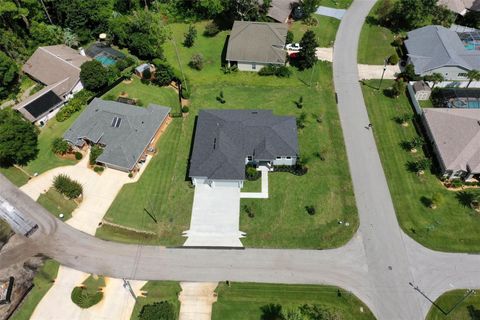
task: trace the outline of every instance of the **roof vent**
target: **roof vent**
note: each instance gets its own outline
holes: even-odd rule
[[[213,149],[216,149],[216,143],[217,139],[215,137],[214,140]]]
[[[122,119],[118,117],[114,117],[112,120],[111,127],[118,128],[120,126],[121,122]]]

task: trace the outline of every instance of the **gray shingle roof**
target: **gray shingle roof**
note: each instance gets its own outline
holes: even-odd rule
[[[189,177],[206,177],[210,179],[226,179],[241,180],[245,179],[245,160],[247,156],[252,156],[258,160],[273,160],[278,156],[290,156],[294,157],[298,155],[298,143],[296,121],[294,116],[274,116],[271,110],[201,110],[198,116],[189,173]]]
[[[147,108],[143,108],[113,101],[106,101],[95,98],[88,106],[70,128],[64,133],[64,139],[78,146],[84,145],[84,139],[105,145],[104,152],[98,157],[97,161],[102,163],[114,165],[122,168],[126,170],[131,170],[137,162],[155,134],[166,118],[171,108],[150,104]],[[114,122],[118,122],[117,128]]]
[[[437,5],[442,5],[446,7],[450,10],[456,13],[461,14],[465,14],[467,10],[478,10],[480,4],[480,0],[438,0]]]
[[[288,28],[285,24],[279,23],[254,22],[246,21],[235,21],[233,25],[228,43],[226,58],[227,61],[236,61],[261,63],[284,64],[286,60],[286,53],[284,49]]]
[[[427,26],[408,32],[408,39],[404,42],[417,74],[421,74],[445,66],[457,66],[466,70],[480,69],[480,51],[476,50],[467,50],[456,32],[445,28],[441,26]]]
[[[270,7],[267,15],[278,22],[285,23],[287,19],[290,15],[292,10],[292,4],[296,4],[300,1],[298,0],[272,0],[270,4]],[[259,5],[263,5],[264,1],[262,0],[258,0]]]

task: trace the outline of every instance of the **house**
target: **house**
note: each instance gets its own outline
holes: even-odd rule
[[[433,146],[433,149],[437,157],[439,165],[445,178],[454,179],[459,178],[468,180],[474,177],[478,178],[480,174],[480,109],[433,108],[425,108],[422,117],[428,137]]]
[[[284,50],[288,28],[287,25],[279,23],[253,22],[249,21],[235,21],[232,28],[228,41],[228,46],[226,56],[226,60],[229,66],[236,64],[241,71],[253,71],[257,72],[263,67],[271,64],[276,65],[284,65],[286,61],[286,51]]]
[[[152,142],[157,135],[168,116],[171,108],[150,104],[144,108],[123,103],[95,98],[87,107],[73,124],[65,133],[63,137],[75,148],[82,148],[87,145],[97,144],[103,147],[103,153],[97,158],[97,162],[111,168],[127,172],[134,170],[149,149],[153,147]]]
[[[271,0],[270,7],[268,11],[267,16],[278,22],[283,23],[287,23],[292,11],[293,7],[299,3],[299,0]],[[259,0],[259,5],[263,5],[264,1],[263,0]]]
[[[245,168],[246,164],[259,165],[295,165],[299,154],[296,121],[294,116],[274,116],[271,110],[201,110],[198,115],[189,171],[189,175],[194,185],[207,183],[211,186],[230,185],[242,187],[245,179]]]
[[[432,25],[427,26],[408,32],[408,39],[404,42],[408,53],[408,62],[413,64],[416,74],[422,76],[434,73],[440,73],[448,80],[467,80],[467,72],[474,69],[480,70],[480,41],[478,35],[470,32],[459,33],[441,26]]]
[[[417,82],[413,83],[413,88],[416,100],[420,101],[423,100],[428,100],[430,97],[432,90],[425,81],[415,81]]]
[[[80,66],[91,58],[82,55],[74,49],[64,45],[56,45],[52,46],[39,47],[23,66],[22,71],[36,81],[45,86],[44,88],[17,104],[14,109],[18,111],[29,121],[42,125],[55,114],[55,111],[77,92],[83,88],[80,78]]]
[[[437,5],[445,6],[447,8],[451,11],[456,13],[460,15],[464,15],[469,11],[480,11],[480,0],[438,0]]]

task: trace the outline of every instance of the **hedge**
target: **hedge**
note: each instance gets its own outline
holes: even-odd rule
[[[306,166],[298,165],[299,164],[292,166],[282,165],[278,165],[274,166],[274,172],[288,172],[298,176],[300,176],[304,175],[308,172],[308,168]]]
[[[54,177],[53,185],[56,190],[70,199],[74,199],[79,197],[83,192],[83,186],[78,182],[72,179],[66,175],[65,174],[61,174]]]

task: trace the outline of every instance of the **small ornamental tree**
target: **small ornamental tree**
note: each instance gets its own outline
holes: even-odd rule
[[[83,188],[81,184],[64,174],[60,174],[60,175],[55,176],[53,182],[53,187],[60,193],[64,195],[70,199],[74,199],[77,198],[82,195],[83,191]]]
[[[202,54],[198,53],[197,53],[192,56],[190,61],[189,64],[190,67],[197,70],[201,70],[203,68],[204,64],[204,59]]]
[[[184,39],[184,43],[183,43],[185,47],[192,47],[194,43],[197,36],[197,32],[196,28],[192,25],[189,25],[189,27],[187,33],[184,34],[185,38]]]
[[[207,36],[212,37],[219,33],[220,30],[219,29],[218,25],[214,22],[213,21],[209,23],[205,26],[204,35]]]
[[[139,317],[140,320],[176,320],[176,314],[175,310],[173,306],[170,302],[166,301],[162,301],[160,302],[156,302],[152,304],[148,304],[143,306],[140,312]]]
[[[86,62],[82,64],[80,74],[80,78],[82,83],[87,90],[96,91],[107,85],[108,81],[108,72],[99,61],[92,60]]]
[[[89,162],[91,166],[95,164],[98,157],[102,154],[103,150],[99,145],[93,145],[90,150]]]
[[[398,98],[399,96],[405,92],[406,88],[406,84],[405,82],[401,80],[396,80],[391,89],[391,93],[394,98]]]
[[[67,141],[60,137],[56,137],[52,142],[51,147],[52,152],[56,154],[61,154],[61,155],[65,154],[70,150],[70,146]]]
[[[315,34],[312,30],[307,30],[303,36],[300,42],[300,46],[301,48],[298,54],[298,61],[297,63],[300,70],[311,68],[315,64],[317,60],[316,53],[316,49],[318,45]]]

